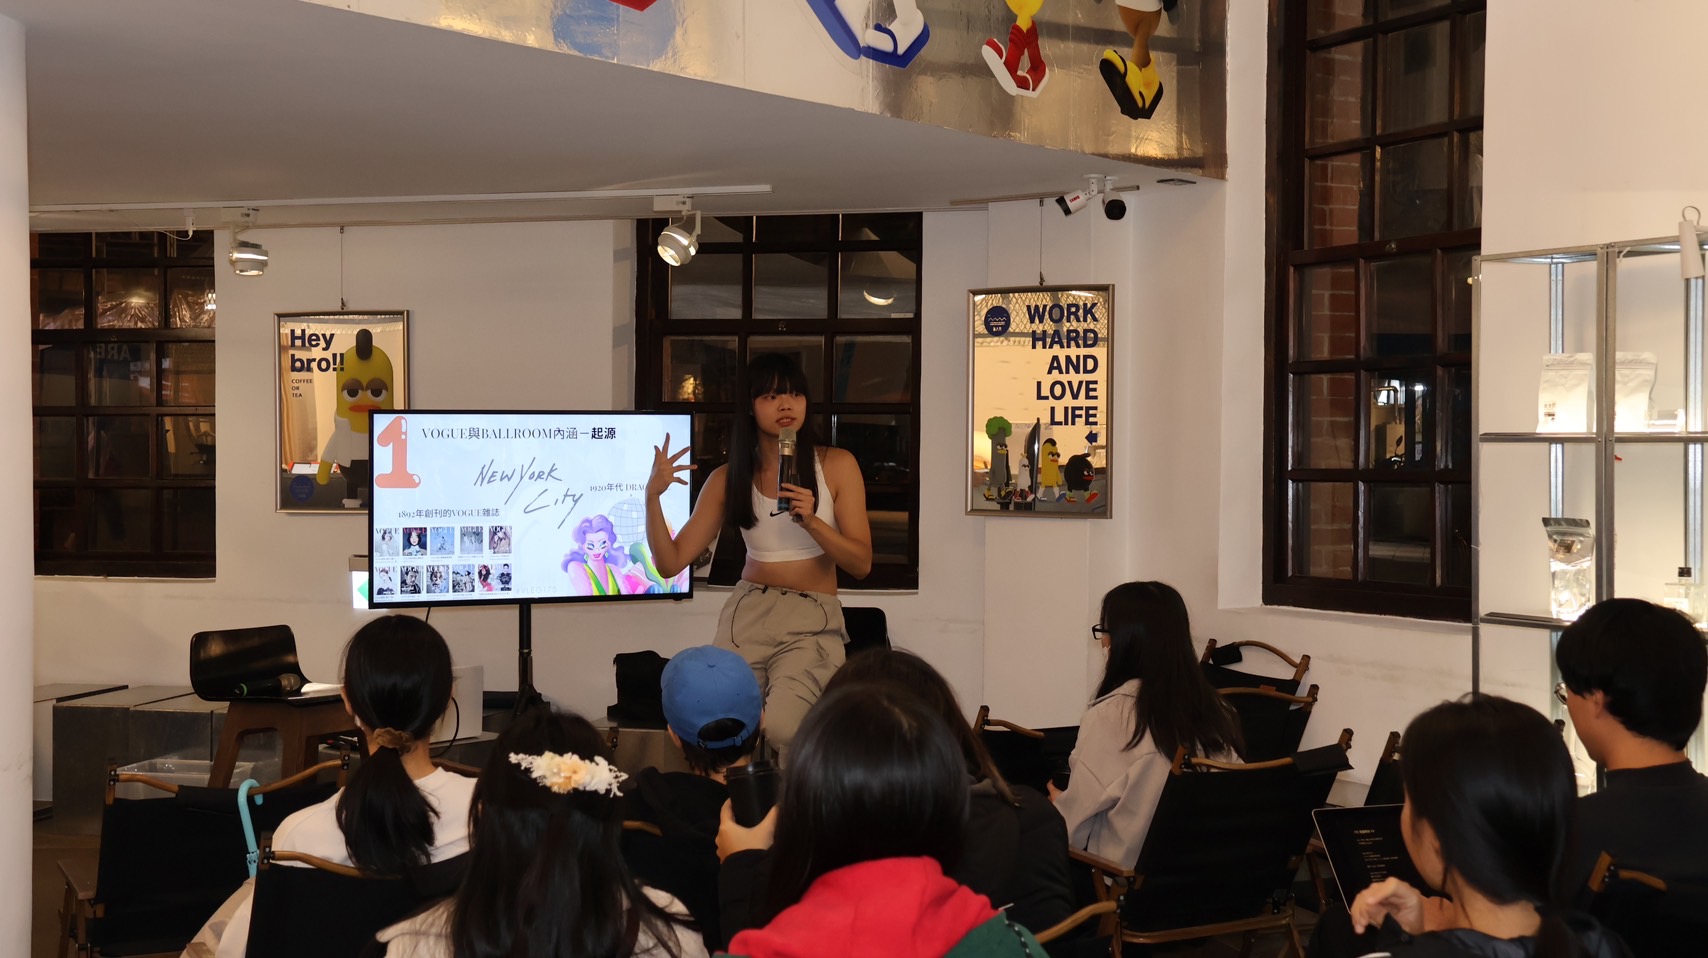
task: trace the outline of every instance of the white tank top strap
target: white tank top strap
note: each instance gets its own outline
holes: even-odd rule
[[[764,495],[755,486],[750,491],[757,521],[754,528],[742,530],[748,556],[760,562],[782,562],[813,558],[824,554],[822,547],[803,529],[787,515],[772,515],[778,510],[777,499]],[[815,455],[816,493],[816,516],[832,528],[837,528],[833,498],[824,471],[822,457]]]

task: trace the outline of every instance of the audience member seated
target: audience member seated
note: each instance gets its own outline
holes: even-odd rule
[[[398,876],[416,866],[461,855],[468,850],[468,815],[475,781],[434,767],[429,752],[429,734],[449,703],[452,690],[452,659],[445,641],[433,627],[413,616],[389,615],[370,622],[352,636],[344,652],[342,697],[366,743],[367,754],[343,789],[324,802],[288,816],[273,834],[273,849],[307,854],[379,875]],[[186,956],[233,958],[246,954],[253,883],[249,881],[220,908],[185,951]]]
[[[669,894],[641,886],[627,871],[620,852],[623,774],[612,765],[601,735],[582,718],[540,708],[522,715],[500,736],[476,787],[469,868],[458,891],[450,898],[377,934],[389,958],[444,958],[485,955],[519,958],[705,958],[707,951],[689,923],[687,910]]]
[[[631,870],[643,881],[680,899],[694,917],[711,948],[723,943],[718,921],[718,863],[716,844],[721,809],[728,798],[725,769],[748,764],[759,737],[764,698],[753,672],[741,655],[715,646],[701,646],[674,655],[662,672],[662,706],[672,741],[680,748],[692,772],[664,772],[649,767],[636,774],[625,788],[625,818],[655,824],[663,834],[661,840],[635,833],[626,834],[624,844]]]
[[[1234,761],[1240,746],[1237,716],[1205,678],[1194,651],[1187,608],[1179,592],[1161,582],[1132,582],[1115,587],[1103,597],[1099,625],[1092,630],[1107,652],[1106,667],[1095,698],[1081,720],[1077,744],[1070,758],[1070,779],[1065,791],[1050,785],[1051,797],[1066,822],[1072,847],[1127,867],[1136,861],[1178,748],[1192,755]]]
[[[1590,757],[1607,770],[1604,787],[1578,801],[1575,828],[1561,879],[1566,899],[1585,906],[1590,896],[1588,881],[1598,855],[1606,851],[1621,867],[1641,871],[1672,882],[1708,888],[1708,778],[1693,769],[1683,750],[1701,720],[1705,685],[1708,681],[1708,645],[1690,620],[1679,612],[1636,599],[1610,599],[1595,605],[1562,632],[1555,654],[1563,682],[1562,696],[1573,726]]]
[[[960,864],[949,872],[950,877],[985,895],[1019,924],[1034,931],[1046,930],[1074,912],[1074,897],[1069,876],[1066,827],[1043,794],[1005,781],[966,719],[947,681],[929,664],[911,652],[874,649],[851,657],[826,686],[827,692],[850,684],[881,684],[912,693],[944,720],[956,740],[971,782],[971,801]]]
[[[734,877],[738,894],[753,888],[733,866],[750,851],[770,847],[775,834],[769,895],[773,918],[765,927],[741,931],[731,939],[729,953],[754,958],[867,956],[874,955],[937,958],[951,953],[1002,958],[1044,954],[1037,940],[979,894],[947,877],[959,865],[968,813],[969,785],[962,753],[946,723],[914,695],[883,685],[849,685],[828,692],[805,717],[790,751],[780,803],[756,828],[742,828],[726,810],[718,842],[727,881]]]
[[[1418,956],[1476,956],[1480,958],[1625,958],[1624,943],[1589,918],[1556,909],[1552,882],[1563,856],[1575,798],[1571,760],[1554,724],[1531,708],[1499,697],[1470,697],[1431,708],[1412,721],[1404,733],[1401,769],[1406,796],[1401,822],[1404,843],[1421,877],[1448,898],[1433,898],[1393,877],[1359,892],[1350,908],[1350,927],[1335,928],[1334,913],[1324,916],[1312,945],[1312,955]]]

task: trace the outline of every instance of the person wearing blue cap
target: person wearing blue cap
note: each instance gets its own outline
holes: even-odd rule
[[[680,652],[667,663],[661,678],[663,709],[672,740],[679,746],[691,772],[665,772],[649,767],[638,772],[627,785],[625,818],[655,824],[662,833],[662,840],[636,831],[625,832],[624,849],[630,868],[646,883],[677,896],[694,916],[711,950],[722,945],[719,919],[717,838],[721,809],[729,797],[724,774],[729,768],[748,764],[758,742],[763,712],[763,695],[751,668],[739,653],[713,646],[699,646]]]

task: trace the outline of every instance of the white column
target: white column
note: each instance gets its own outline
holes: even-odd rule
[[[27,955],[30,938],[32,855],[31,815],[33,643],[33,516],[31,470],[22,468],[14,455],[14,467],[0,471],[0,501],[14,504],[0,509],[0,643],[0,954]],[[0,446],[20,455],[32,447],[30,335],[28,182],[24,29],[19,23],[0,16]]]

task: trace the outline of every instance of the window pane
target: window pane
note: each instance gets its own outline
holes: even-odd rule
[[[71,269],[31,269],[32,314],[34,329],[83,329],[85,324],[85,291],[83,271]]]
[[[93,280],[96,290],[96,324],[98,328],[157,328],[161,325],[160,302],[161,273],[156,269],[109,269],[93,271]]]
[[[77,359],[76,347],[68,345],[35,345],[32,352],[33,362],[33,403],[38,406],[70,406],[76,404],[75,370]]]
[[[1444,254],[1443,300],[1447,338],[1446,350],[1453,353],[1469,352],[1471,348],[1472,328],[1472,289],[1469,283],[1475,252],[1468,250]]]
[[[665,337],[663,341],[663,366],[665,370],[662,401],[703,402],[730,402],[736,400],[736,387],[740,371],[738,340],[735,336],[723,337]]]
[[[94,478],[148,478],[150,474],[153,416],[98,416],[89,418],[89,447],[92,453],[89,464],[90,476]]]
[[[216,254],[213,231],[198,229],[187,240],[173,235],[165,236],[167,250],[166,255],[172,258],[190,260],[213,260]]]
[[[691,459],[698,467],[688,475],[692,497],[696,500],[706,479],[717,466],[727,463],[729,442],[730,414],[696,414],[692,416],[693,441]]]
[[[1366,40],[1338,46],[1307,54],[1307,142],[1312,146],[1360,138],[1368,135],[1368,112],[1366,108],[1366,65],[1370,57],[1371,41]]]
[[[1369,381],[1369,419],[1371,435],[1368,447],[1368,467],[1381,469],[1433,469],[1435,460],[1432,441],[1435,392],[1433,368],[1415,371],[1373,374]]]
[[[671,269],[669,275],[670,293],[669,314],[672,319],[738,319],[742,317],[743,259],[742,254],[719,254],[701,253],[685,265]]]
[[[867,513],[872,540],[873,564],[904,565],[908,563],[912,520],[909,512],[910,496],[904,492],[874,492],[868,494]]]
[[[851,452],[859,464],[865,481],[871,485],[904,485],[912,482],[912,430],[911,415],[839,415],[832,417],[832,444]]]
[[[700,243],[727,242],[744,242],[751,237],[753,226],[753,218],[745,216],[731,217],[717,217],[703,216],[701,222]]]
[[[61,417],[36,417],[34,421],[34,473],[37,478],[72,479],[76,477],[76,417]]]
[[[87,493],[91,508],[90,520],[93,527],[90,536],[90,549],[96,551],[146,552],[151,550],[154,493],[150,490],[117,490],[97,489]]]
[[[836,240],[839,226],[839,217],[833,214],[763,216],[757,217],[755,241],[765,244],[814,244],[827,246]]]
[[[1480,11],[1467,16],[1461,21],[1464,40],[1464,52],[1459,61],[1461,76],[1461,89],[1458,115],[1462,117],[1483,115],[1485,76],[1486,24],[1486,12]]]
[[[36,549],[46,551],[74,551],[78,544],[75,507],[76,495],[74,489],[35,489],[35,519]]]
[[[917,248],[922,242],[922,216],[917,213],[853,213],[841,216],[841,236],[844,241],[879,241],[900,248]]]
[[[755,356],[767,353],[781,353],[794,359],[805,372],[809,387],[809,398],[822,403],[826,396],[823,379],[825,342],[822,336],[754,336],[749,339],[748,350],[749,360]]]
[[[162,405],[213,405],[215,401],[215,350],[213,342],[164,343],[165,354],[162,360]]]
[[[96,405],[154,405],[154,347],[152,343],[103,343],[86,345],[90,359],[89,402]]]
[[[1378,358],[1432,354],[1435,350],[1433,254],[1425,253],[1372,262],[1369,269],[1370,295],[1370,348],[1372,355]]]
[[[1453,484],[1443,487],[1448,506],[1444,586],[1469,588],[1471,579],[1471,497],[1469,484]]]
[[[1307,11],[1307,23],[1310,36],[1315,37],[1359,26],[1369,22],[1372,12],[1373,0],[1309,0]]]
[[[1352,483],[1294,483],[1293,487],[1294,505],[1294,542],[1292,571],[1293,575],[1350,580],[1353,576],[1354,487]]]
[[[163,475],[178,477],[211,477],[215,475],[215,419],[211,416],[165,416],[160,418],[161,428],[161,456]]]
[[[1460,138],[1463,145],[1463,154],[1461,160],[1464,182],[1458,209],[1455,218],[1459,228],[1473,228],[1481,226],[1483,182],[1483,131],[1477,130]]]
[[[133,231],[131,232],[99,232],[94,234],[95,244],[95,257],[100,258],[126,259],[151,258],[158,255],[160,234],[150,231]]]
[[[857,252],[840,254],[841,272],[839,288],[838,315],[844,318],[885,318],[914,315],[917,310],[916,293],[918,278],[917,253],[885,252]]]
[[[31,258],[86,259],[91,255],[93,245],[93,236],[89,233],[31,233]]]
[[[214,489],[210,488],[164,490],[163,495],[163,550],[170,552],[213,552],[215,548],[215,522]]]
[[[1377,149],[1378,180],[1380,191],[1377,233],[1380,240],[1440,232],[1447,230],[1450,218],[1449,161],[1448,138],[1443,137]]]
[[[1428,485],[1400,485],[1384,483],[1366,484],[1368,500],[1370,538],[1367,555],[1367,578],[1374,581],[1427,585],[1433,582],[1432,544],[1434,523],[1432,487]]]
[[[803,252],[759,254],[754,255],[753,316],[759,319],[820,319],[828,316],[828,286],[830,253]]]
[[[1407,15],[1446,5],[1451,0],[1380,0],[1380,16],[1384,19],[1388,19]]]
[[[837,338],[835,345],[835,381],[834,400],[838,402],[870,402],[903,403],[911,401],[912,339],[906,336],[845,336]]]
[[[1355,398],[1357,376],[1353,372],[1294,376],[1293,382],[1296,417],[1295,467],[1319,469],[1352,468],[1354,464],[1356,402]]]
[[[1471,382],[1471,372],[1469,367],[1454,367],[1446,370],[1448,413],[1447,469],[1469,470],[1471,466],[1472,421]]]
[[[1365,185],[1365,153],[1353,153],[1307,162],[1307,209],[1306,246],[1316,248],[1353,244],[1368,239],[1362,225],[1369,198]]]
[[[1383,84],[1381,132],[1396,132],[1443,122],[1449,118],[1451,61],[1450,23],[1443,21],[1390,34],[1383,38],[1382,65]]]
[[[1296,271],[1295,313],[1299,318],[1299,338],[1297,357],[1303,359],[1354,358],[1358,352],[1358,308],[1356,267],[1350,264],[1301,268]]]
[[[175,328],[210,328],[215,325],[216,311],[214,275],[212,268],[190,268],[168,270],[170,325]]]

